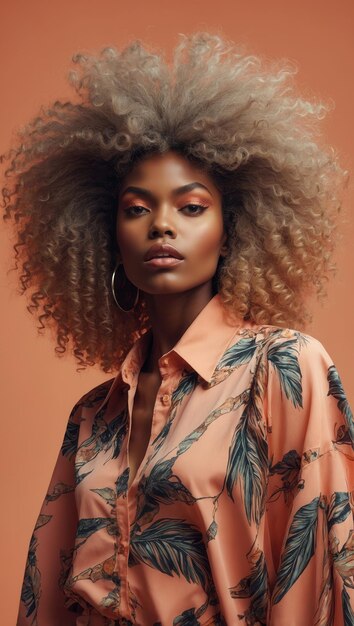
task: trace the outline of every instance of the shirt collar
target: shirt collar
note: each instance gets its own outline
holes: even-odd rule
[[[196,317],[172,349],[159,358],[159,364],[162,370],[166,361],[175,363],[174,354],[178,355],[202,378],[208,383],[210,383],[217,364],[234,336],[246,323],[241,317],[237,320],[228,318],[227,312],[221,301],[220,293],[216,293],[209,301]],[[106,402],[116,387],[128,383],[132,375],[136,377],[145,360],[152,333],[151,329],[136,340],[124,360],[105,398],[99,408]],[[167,364],[165,372],[170,368]]]
[[[222,303],[219,293],[217,293],[200,312],[190,325],[171,351],[176,353],[198,373],[206,382],[210,383],[217,364],[235,334],[243,323],[243,320],[235,321],[228,320],[226,311]]]

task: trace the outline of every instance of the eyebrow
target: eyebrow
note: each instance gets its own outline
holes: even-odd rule
[[[172,195],[181,195],[185,193],[189,192],[197,188],[203,189],[207,191],[212,195],[211,191],[204,185],[202,183],[194,182],[182,186],[172,190]],[[149,199],[154,199],[154,194],[148,190],[137,186],[127,186],[119,197],[122,198],[126,194],[130,192],[145,196]]]

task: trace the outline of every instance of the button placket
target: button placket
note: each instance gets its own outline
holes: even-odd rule
[[[137,503],[136,498],[136,492],[140,474],[145,462],[149,461],[149,453],[151,456],[151,449],[149,452],[149,447],[163,427],[163,424],[166,422],[172,400],[173,391],[180,376],[180,372],[177,374],[174,368],[170,372],[168,359],[162,359],[160,371],[163,380],[157,393],[156,400],[153,409],[153,414],[150,438],[146,453],[146,459],[142,461],[141,465],[138,469],[137,474],[134,480],[135,488],[131,485],[127,493],[127,498],[122,500],[117,508],[117,517],[120,524],[121,532],[121,539],[120,546],[117,557],[117,573],[121,577],[122,583],[121,593],[122,595],[122,610],[125,606],[128,615],[129,607],[129,599],[128,586],[129,570],[128,565],[130,538],[130,524],[135,515]],[[130,382],[127,386],[128,402],[128,410],[131,414],[136,387],[133,372],[133,381],[130,376]]]
[[[161,396],[161,400],[164,405],[168,405],[170,402],[170,394],[169,394],[166,393]]]
[[[162,380],[165,381],[168,377],[168,372],[167,370],[169,362],[167,358],[163,358],[161,361],[160,366],[160,372]],[[159,399],[162,404],[166,406],[170,404],[170,394],[166,392],[166,389],[162,389],[165,387],[166,383],[162,382],[160,389],[164,391],[164,393],[160,394]]]

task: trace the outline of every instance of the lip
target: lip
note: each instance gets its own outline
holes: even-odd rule
[[[144,261],[148,261],[152,259],[157,257],[158,254],[167,254],[171,257],[174,257],[176,259],[181,260],[185,257],[175,248],[169,244],[153,244],[149,249],[144,256]],[[168,258],[167,256],[163,258]]]
[[[152,258],[144,262],[145,265],[152,267],[160,268],[165,267],[170,267],[175,266],[183,262],[183,259],[179,259],[174,257],[168,256],[170,257],[158,257]]]

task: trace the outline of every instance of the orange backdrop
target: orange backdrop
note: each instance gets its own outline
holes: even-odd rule
[[[9,148],[13,130],[37,113],[39,106],[57,98],[70,97],[71,91],[65,78],[75,51],[97,51],[105,45],[123,46],[132,39],[139,38],[169,55],[178,41],[178,34],[201,30],[216,31],[235,41],[244,42],[252,52],[270,57],[287,57],[299,63],[298,85],[304,93],[334,100],[337,108],[325,119],[324,127],[329,143],[337,147],[342,156],[342,164],[353,173],[353,72],[354,68],[353,7],[351,0],[320,0],[289,2],[281,0],[208,0],[180,0],[173,4],[164,0],[121,2],[117,0],[61,0],[57,4],[42,0],[3,2],[0,11],[1,30],[0,47],[1,54],[0,153]],[[55,463],[70,410],[78,398],[93,386],[112,376],[95,368],[79,374],[73,357],[69,355],[61,359],[54,355],[54,340],[48,331],[43,337],[37,334],[35,319],[26,310],[26,297],[18,297],[15,272],[7,273],[12,263],[10,229],[0,222],[1,268],[0,278],[1,300],[1,384],[2,418],[1,489],[3,505],[1,519],[1,584],[2,594],[1,625],[15,626],[20,590],[30,536]],[[329,286],[327,304],[313,303],[314,321],[305,331],[321,340],[339,370],[350,402],[354,407],[354,388],[352,380],[352,364],[354,341],[351,325],[354,305],[353,274],[353,249],[354,223],[352,212],[354,192],[352,179],[344,202],[349,224],[343,229],[344,239],[337,254],[338,274]]]

